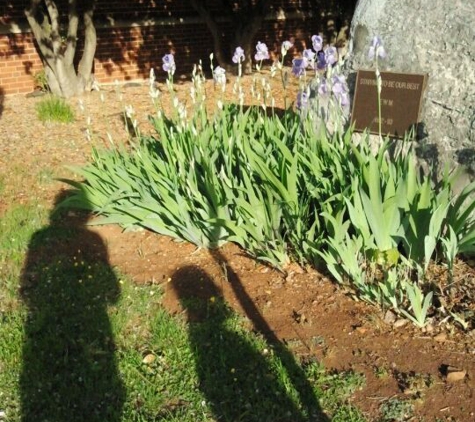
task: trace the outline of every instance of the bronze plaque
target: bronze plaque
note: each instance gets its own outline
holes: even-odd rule
[[[427,80],[427,75],[389,72],[381,72],[382,87],[381,92],[381,131],[383,136],[387,135],[403,139],[405,133],[419,123],[419,118],[423,93]],[[359,70],[357,74],[351,121],[356,131],[362,131],[369,130],[370,133],[379,134],[378,98],[375,71]]]

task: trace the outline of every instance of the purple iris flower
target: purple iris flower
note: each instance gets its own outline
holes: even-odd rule
[[[347,87],[346,78],[344,75],[335,75],[332,77],[332,81],[334,85],[338,84],[344,87]]]
[[[312,51],[314,50],[309,49],[305,49],[303,52],[303,57],[310,63],[312,63],[315,59],[316,53]]]
[[[327,80],[324,78],[323,77],[318,86],[318,91],[319,95],[324,96],[324,97],[328,95],[328,87]]]
[[[309,103],[309,96],[307,92],[305,91],[299,91],[297,94],[297,98],[296,105],[297,109],[301,110],[307,108]]]
[[[323,42],[323,38],[319,35],[313,35],[311,39],[312,40],[313,48],[315,51],[316,52],[320,52],[318,51],[322,50]]]
[[[346,82],[346,78],[342,75],[335,75],[332,79],[333,84],[332,91],[335,97],[343,107],[349,105],[348,87]]]
[[[327,65],[327,60],[326,62],[325,54],[323,51],[319,51],[317,54],[317,58],[316,67],[321,70],[325,69]]]
[[[298,58],[293,60],[292,63],[292,73],[296,76],[302,76],[305,72],[305,70],[308,66],[308,61],[305,57],[303,58]]]
[[[225,73],[226,73],[225,69],[219,66],[218,66],[214,69],[213,73],[213,77],[216,84],[224,86],[226,83],[226,77]]]
[[[327,46],[324,51],[325,57],[326,62],[328,66],[332,66],[333,64],[337,62],[338,53],[336,48],[333,46]]]
[[[342,107],[346,107],[350,105],[349,94],[346,92],[342,92],[342,93],[337,95],[336,97]]]
[[[259,41],[256,46],[256,52],[255,57],[254,55],[256,61],[260,61],[264,60],[269,59],[270,56],[269,55],[268,48],[265,43],[263,43]]]
[[[241,47],[237,47],[232,58],[232,61],[237,64],[243,62],[245,58],[244,51]]]
[[[286,52],[291,48],[293,47],[293,43],[290,41],[287,40],[282,43],[282,49]]]
[[[368,54],[368,59],[372,61],[375,57],[378,58],[385,59],[386,57],[386,53],[380,37],[378,36],[374,36]]]
[[[163,64],[162,66],[163,70],[173,75],[176,69],[175,61],[174,59],[174,55],[172,54],[167,54],[163,56],[162,60]]]

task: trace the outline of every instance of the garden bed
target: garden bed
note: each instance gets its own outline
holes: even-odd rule
[[[193,279],[193,272],[201,272],[209,277],[228,303],[248,320],[249,329],[260,331],[272,341],[282,343],[303,360],[316,359],[329,368],[340,370],[351,369],[366,376],[365,386],[351,401],[372,420],[377,420],[382,404],[390,400],[411,401],[415,406],[415,414],[429,420],[449,420],[468,421],[474,418],[475,361],[474,332],[465,332],[453,324],[428,325],[423,331],[396,316],[352,299],[350,293],[334,284],[329,275],[292,265],[279,272],[246,256],[237,246],[229,244],[213,252],[142,230],[125,232],[115,225],[89,228],[100,236],[107,246],[110,265],[117,268],[137,284],[157,284],[164,288],[163,304],[173,313],[183,313],[182,297],[195,296],[210,299],[215,294],[206,290],[210,287]],[[86,139],[87,116],[91,117],[95,144],[108,145],[106,131],[115,139],[126,139],[123,116],[124,106],[131,104],[134,108],[142,131],[148,131],[147,115],[153,113],[146,85],[125,87],[107,87],[102,91],[105,98],[103,103],[97,91],[82,98],[85,110],[83,115],[79,105],[73,102],[77,118],[74,124],[42,124],[35,118],[34,104],[42,98],[9,97],[5,99],[3,113],[0,117],[0,178],[2,189],[0,200],[0,216],[15,203],[29,203],[36,200],[40,206],[51,209],[56,196],[68,186],[53,180],[57,176],[72,177],[64,165],[83,164],[89,161],[92,143]],[[457,261],[454,269],[453,288],[454,300],[472,300],[475,272],[469,262]],[[446,379],[448,366],[468,372],[462,380],[450,382]],[[67,211],[63,223],[74,224],[77,211]],[[190,83],[176,84],[179,94],[186,96]],[[433,269],[431,275],[435,284],[446,276]],[[215,92],[212,83],[208,81],[210,97]],[[85,250],[90,246],[86,243],[76,245]],[[119,102],[117,90],[122,98]]]

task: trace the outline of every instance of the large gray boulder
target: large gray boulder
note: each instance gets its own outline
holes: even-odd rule
[[[349,71],[372,68],[367,57],[369,47],[373,36],[381,36],[388,57],[379,63],[381,70],[415,73],[427,73],[429,77],[422,112],[422,129],[419,134],[420,151],[425,158],[443,163],[448,159],[467,165],[468,169],[475,173],[475,0],[359,0],[351,23],[348,62]]]

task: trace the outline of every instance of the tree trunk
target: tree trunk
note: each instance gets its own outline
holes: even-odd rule
[[[96,46],[96,33],[93,22],[94,0],[91,0],[84,5],[84,12],[83,16],[85,32],[85,47],[77,72],[74,67],[74,58],[76,53],[78,24],[79,20],[77,9],[77,0],[69,0],[69,17],[67,37],[64,42],[59,32],[59,14],[54,0],[44,0],[46,11],[40,9],[41,0],[31,0],[29,8],[25,10],[25,14],[39,47],[39,53],[44,66],[50,91],[55,95],[67,98],[80,94],[86,89],[90,89],[92,85],[92,69]]]
[[[78,76],[82,85],[82,89],[92,89],[93,81],[92,68],[93,70],[94,59],[97,43],[97,37],[95,28],[93,22],[93,7],[89,10],[85,11],[84,15],[85,37],[85,45],[82,57],[78,67]]]
[[[243,65],[243,71],[246,75],[252,73],[253,58],[255,51],[254,39],[258,29],[257,28],[254,32],[250,31],[236,31],[235,38],[235,42],[236,46],[240,46],[244,50],[245,58]]]
[[[219,65],[224,68],[227,68],[229,61],[225,57],[222,39],[222,34],[218,24],[214,18],[211,13],[206,7],[202,0],[190,0],[192,7],[197,11],[200,16],[205,22],[212,35],[213,39],[214,48],[213,53]]]
[[[234,31],[234,45],[230,46],[232,51],[239,46],[244,49],[245,58],[243,69],[244,73],[252,73],[252,61],[254,53],[254,47],[253,43],[255,35],[261,27],[270,7],[270,0],[244,1],[239,2],[226,0],[222,0],[222,4],[224,12],[231,20]],[[224,68],[229,68],[230,61],[231,57],[225,57],[222,34],[216,20],[206,6],[206,0],[189,0],[192,6],[206,23],[212,35],[214,43],[214,54],[220,66]],[[238,4],[238,9],[236,10],[236,4]]]
[[[243,67],[244,73],[248,74],[252,72],[252,62],[255,51],[254,41],[257,33],[261,27],[269,10],[270,4],[269,0],[259,0],[253,5],[248,3],[240,12],[234,15],[235,37],[235,44],[242,47],[245,53],[245,59]]]

